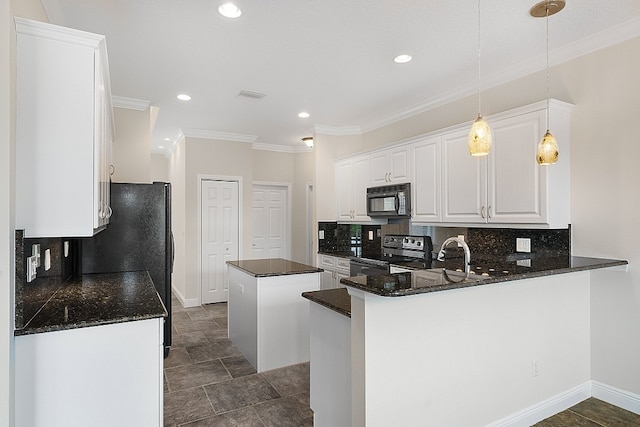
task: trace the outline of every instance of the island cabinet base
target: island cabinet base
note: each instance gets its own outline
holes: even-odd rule
[[[229,338],[259,373],[260,372],[309,361],[309,304],[300,296],[304,291],[320,290],[320,273],[280,275],[257,277],[229,264],[228,275],[229,290],[228,307],[228,322]]]
[[[310,303],[310,310],[310,406],[314,413],[314,427],[346,427],[351,425],[351,322],[349,317],[315,303]]]
[[[584,271],[401,297],[384,297],[349,287],[351,298],[351,333],[353,426],[451,426],[470,427],[488,425],[590,381],[590,272]],[[550,408],[551,413],[537,413],[541,418],[525,425],[530,425],[557,412],[558,408]]]
[[[15,416],[17,426],[44,427],[96,426],[101,427],[125,426],[156,427],[163,425],[163,318],[150,319],[19,336],[15,338],[16,377],[15,390]]]

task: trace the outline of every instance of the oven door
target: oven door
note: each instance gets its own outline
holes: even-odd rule
[[[380,275],[389,274],[389,266],[388,262],[358,258],[351,258],[350,263],[350,277],[363,276],[373,276]]]

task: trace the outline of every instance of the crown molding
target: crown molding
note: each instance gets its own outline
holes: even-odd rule
[[[252,143],[252,149],[257,150],[290,153],[304,153],[313,151],[313,148],[310,148],[305,145],[295,146],[288,146],[273,144],[257,143]]]
[[[640,18],[636,18],[601,32],[581,39],[575,42],[553,50],[549,54],[549,65],[554,66],[603,49],[636,37],[640,36]],[[476,94],[478,88],[477,83],[470,83],[448,92],[432,97],[424,102],[420,103],[379,120],[362,126],[363,133],[372,131],[458,100]],[[541,54],[482,78],[480,84],[481,90],[487,90],[515,80],[545,69],[546,65],[546,56]]]
[[[221,132],[204,130],[192,129],[181,129],[182,134],[186,137],[220,140],[240,142],[254,143],[258,137],[254,135],[240,134]]]
[[[115,96],[112,96],[112,103],[113,107],[123,108],[128,109],[140,111],[144,111],[151,106],[151,101],[147,100],[143,100],[131,98]]]
[[[94,48],[98,48],[99,44],[104,43],[105,36],[65,27],[19,17],[14,17],[16,33],[44,37],[49,39],[61,41]]]
[[[341,126],[341,127],[316,124],[314,127],[314,132],[321,134],[338,136],[351,135],[357,135],[362,134],[362,128],[359,126]]]

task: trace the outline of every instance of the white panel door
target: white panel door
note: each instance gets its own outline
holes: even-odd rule
[[[289,258],[289,241],[288,232],[289,228],[288,209],[288,190],[286,186],[266,185],[253,185],[253,204],[252,251],[252,259]]]
[[[227,280],[227,270],[226,261],[238,260],[239,248],[239,224],[238,183],[231,181],[211,181],[203,180],[201,186],[201,240],[202,244],[201,251],[201,291],[203,304],[227,301],[228,297]]]

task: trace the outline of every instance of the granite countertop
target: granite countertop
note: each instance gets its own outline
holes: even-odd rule
[[[237,268],[255,277],[267,277],[298,274],[317,273],[324,271],[323,269],[280,258],[274,258],[272,259],[259,259],[232,261],[228,261],[227,264]]]
[[[302,297],[321,305],[348,317],[351,317],[351,299],[346,288],[339,288],[337,289],[331,289],[316,291],[311,291],[302,293]]]
[[[130,272],[98,274],[89,274],[61,283],[61,278],[49,278],[26,288],[23,297],[25,303],[43,304],[30,319],[25,319],[25,326],[14,331],[15,336],[95,326],[163,317],[168,315],[147,271]],[[53,287],[58,288],[48,300],[43,301],[38,297]]]
[[[570,256],[565,257],[555,256],[529,256],[525,257],[500,257],[492,259],[479,257],[479,261],[487,263],[492,269],[472,265],[472,271],[467,278],[463,272],[450,269],[453,261],[445,263],[433,262],[430,269],[416,269],[411,272],[391,274],[376,276],[360,276],[341,279],[343,284],[375,294],[388,297],[403,296],[475,286],[574,272],[619,266],[628,264],[627,260],[617,260]],[[481,274],[475,271],[483,271],[486,275]],[[462,265],[462,260],[457,260],[458,264]]]

